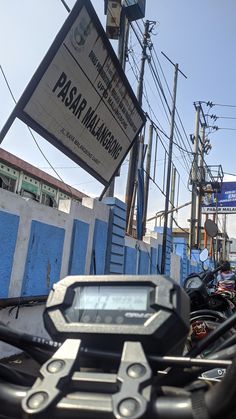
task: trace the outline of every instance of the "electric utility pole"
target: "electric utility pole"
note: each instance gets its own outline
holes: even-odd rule
[[[137,164],[139,156],[140,143],[140,139],[137,139],[134,144],[130,152],[129,161],[129,165],[127,181],[125,201],[127,205],[127,230],[128,234],[132,234],[133,221],[134,205],[131,204],[135,202],[136,185],[135,187],[137,176]],[[143,37],[142,48],[142,52],[141,65],[138,85],[137,94],[137,98],[140,105],[142,107],[143,85],[145,64],[148,57],[147,54],[148,41],[150,37],[150,27],[151,21],[147,20],[145,23],[145,29]]]
[[[149,141],[147,150],[146,169],[145,177],[144,190],[144,208],[143,215],[142,226],[143,236],[145,233],[146,229],[146,225],[147,211],[148,205],[149,185],[150,176],[151,162],[152,151],[153,135],[153,124],[152,122],[149,128]]]
[[[199,168],[200,166],[200,183],[198,197],[198,205],[197,226],[197,239],[196,243],[198,248],[201,248],[201,231],[202,211],[202,202],[203,192],[202,183],[203,183],[205,179],[204,167],[204,163],[205,143],[205,134],[206,124],[203,124],[202,127],[201,140],[200,161]]]
[[[223,214],[223,219],[222,236],[222,259],[225,260],[226,260],[228,256],[227,253],[227,233],[226,229],[227,221],[227,215],[225,214]]]
[[[176,179],[176,167],[174,166],[172,166],[172,172],[171,189],[170,200],[171,206],[171,210],[175,209],[174,208],[175,193]],[[173,212],[171,213],[170,224],[170,230],[172,234],[173,224]]]
[[[197,105],[196,108],[195,130],[194,141],[194,156],[192,170],[192,198],[191,213],[190,226],[189,239],[190,259],[191,257],[191,252],[193,248],[196,248],[196,221],[197,223],[196,214],[197,192],[198,169],[199,139],[200,116],[200,112],[201,108],[200,105]]]
[[[187,78],[179,69],[178,64],[174,64],[164,53],[162,53],[171,63],[175,68],[174,78],[173,95],[172,103],[171,122],[170,130],[169,145],[168,155],[167,178],[166,184],[165,203],[164,225],[163,232],[162,252],[161,269],[161,274],[165,274],[165,270],[167,239],[168,217],[170,195],[171,174],[172,158],[173,145],[174,133],[175,119],[176,101],[177,89],[178,71],[186,78]]]
[[[118,44],[118,58],[121,64],[123,70],[125,71],[126,59],[128,43],[129,33],[129,22],[126,16],[125,9],[123,6],[121,9],[120,24],[120,28]],[[115,177],[111,182],[104,196],[107,197],[113,197],[114,195],[115,181]],[[116,176],[119,176],[120,171],[119,169]]]

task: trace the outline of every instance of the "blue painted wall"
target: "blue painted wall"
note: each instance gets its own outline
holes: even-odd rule
[[[89,230],[89,224],[79,220],[74,220],[73,233],[72,239],[71,250],[69,269],[69,275],[80,275],[84,274],[85,270],[86,259],[87,251],[88,240]]]
[[[109,223],[98,219],[94,219],[94,226],[92,248],[92,256],[90,262],[90,274],[150,274],[156,274],[160,273],[162,251],[162,245],[155,244],[156,248],[147,245],[139,247],[139,241],[135,247],[129,247],[125,243],[126,207],[124,203],[115,198],[106,198],[103,203],[110,207]],[[17,263],[22,263],[25,269],[22,284],[21,295],[25,296],[44,295],[48,294],[52,284],[60,279],[65,230],[48,224],[33,220],[31,224],[31,228],[26,261],[17,259]],[[8,298],[12,267],[16,260],[14,257],[20,218],[16,215],[1,211],[0,212],[0,298]],[[63,267],[64,275],[68,265],[68,274],[85,274],[86,261],[91,251],[88,247],[89,232],[92,227],[87,223],[78,219],[72,219],[73,225],[73,230],[71,242],[69,240],[69,235],[67,235],[68,241],[67,245],[70,250],[69,260],[65,257]],[[175,238],[173,252],[181,257],[181,284],[190,272],[196,272],[201,268],[201,264],[194,265],[189,261],[187,253],[187,244],[184,238]],[[168,230],[167,245],[166,273],[170,274],[170,260],[172,241]],[[195,260],[199,257],[197,251],[193,255]],[[162,229],[155,229],[161,234]],[[131,240],[133,246],[136,242]],[[91,219],[91,213],[87,219]],[[19,278],[20,283],[22,278]]]
[[[125,256],[124,269],[124,273],[127,274],[136,274],[137,255],[137,252],[136,248],[133,248],[125,246]]]
[[[148,252],[144,251],[140,251],[139,254],[139,273],[140,275],[145,274],[149,274],[150,258]]]
[[[166,246],[166,250],[165,273],[166,275],[170,275],[171,266],[171,260],[172,244],[172,240],[171,231],[168,227],[167,229]],[[154,230],[160,234],[163,234],[163,227],[155,227]],[[162,252],[159,252],[159,259],[158,263],[160,268],[161,268],[161,256]]]
[[[151,247],[151,255],[150,272],[152,274],[159,274],[158,261],[158,248],[155,248]]]
[[[18,229],[19,223],[19,217],[15,215],[0,211],[0,282],[0,298],[4,298],[8,297],[8,293],[11,275],[14,255],[17,238]]]
[[[93,242],[92,255],[90,269],[90,274],[95,274],[100,275],[104,274],[105,270],[107,244],[107,242],[108,224],[106,222],[96,219],[95,224]]]
[[[106,198],[102,201],[107,205],[108,205],[111,211],[110,215],[109,226],[107,249],[106,266],[105,273],[108,274],[124,274],[124,258],[125,238],[126,216],[126,204],[116,198]]]
[[[22,291],[22,296],[41,295],[47,295],[54,282],[55,282],[60,278],[60,273],[63,249],[65,230],[60,228],[36,221],[32,221],[31,226],[31,230],[27,257],[25,265],[25,271],[23,280]]]
[[[188,266],[187,247],[187,243],[186,239],[182,237],[177,237],[179,238],[174,238],[174,248],[173,246],[174,253],[181,257],[181,271],[180,284],[184,284],[183,283],[186,278],[188,274]]]

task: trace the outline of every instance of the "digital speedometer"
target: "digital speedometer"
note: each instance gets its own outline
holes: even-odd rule
[[[82,309],[113,310],[134,310],[134,311],[147,309],[148,292],[150,289],[150,287],[133,287],[131,286],[125,287],[125,295],[123,288],[119,286],[102,286],[104,287],[96,286],[91,287],[87,287],[79,288],[75,289],[75,294],[74,308]]]
[[[141,276],[69,276],[55,284],[49,295],[44,316],[45,326],[50,335],[59,340],[63,340],[68,336],[82,339],[83,343],[91,346],[118,350],[125,341],[140,341],[149,352],[162,353],[170,353],[175,344],[183,341],[188,332],[189,318],[189,301],[187,296],[178,284],[167,277],[159,275]]]
[[[92,285],[94,286],[79,286],[74,289],[74,299],[71,306],[65,310],[65,317],[68,322],[75,322],[86,323],[90,322],[108,324],[140,324],[144,323],[147,313],[152,313],[153,311],[150,307],[150,299],[152,287],[136,286],[138,287],[126,286],[124,292],[124,288],[119,285],[107,286],[106,285],[100,286]]]

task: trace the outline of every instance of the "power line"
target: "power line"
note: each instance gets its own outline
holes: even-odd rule
[[[222,116],[217,116],[216,119],[231,119],[235,120],[236,118],[236,117],[232,117]],[[212,116],[214,115],[210,116],[211,118],[215,116]]]
[[[168,110],[170,114],[171,112],[171,111],[162,85],[159,77],[158,74],[156,67],[154,69],[151,62],[149,62],[149,67],[150,65],[152,76],[155,78],[154,83],[156,79],[156,83],[157,82],[163,96]],[[178,127],[176,123],[175,121],[175,130],[178,132],[175,134],[179,136],[179,140],[185,147],[184,141],[183,141]],[[185,162],[187,168],[189,169],[188,163],[186,158],[183,154],[183,159]],[[166,111],[165,111],[166,115],[168,122],[170,122],[169,120],[169,116],[168,116]],[[161,100],[162,104],[164,109],[165,110],[165,108],[162,99]],[[161,98],[159,90],[157,88],[160,98]]]
[[[66,0],[61,0],[62,3],[68,12],[69,14],[70,12],[71,11],[69,7],[65,1]]]
[[[168,152],[164,144],[163,140],[158,132],[158,137],[167,155],[168,155]],[[178,157],[177,159],[177,156],[173,153],[174,156],[176,160],[178,160],[183,169],[187,172],[188,176],[189,175],[189,171],[182,165],[181,160],[180,162]],[[180,177],[180,173],[178,171],[179,177],[186,190],[189,191],[189,189],[184,182],[181,176]],[[154,129],[157,133],[155,123],[153,123],[154,125]]]
[[[162,67],[159,59],[157,55],[157,53],[154,46],[153,45],[153,50],[159,66],[163,77],[169,93],[172,100],[172,94],[171,92],[166,78]],[[188,136],[184,127],[181,119],[177,108],[176,107],[176,112],[180,122],[182,128],[185,135],[185,136],[190,148],[191,148],[191,144],[189,140]],[[155,64],[155,60],[153,60],[154,62]]]
[[[141,34],[142,36],[143,34],[143,32],[138,23],[138,21],[135,21],[136,26],[138,27],[139,31]],[[145,27],[145,23],[143,19],[142,22]]]
[[[181,230],[187,234],[189,234],[189,231],[186,230],[180,226],[177,222],[173,216],[172,218],[177,227]],[[187,245],[189,248],[188,242]]]
[[[188,151],[188,150],[182,147],[177,143],[174,141],[172,142],[181,150],[186,153],[193,155],[193,152],[192,151]],[[158,131],[160,131],[169,141],[169,136],[164,132],[156,125],[154,121],[151,121]],[[146,116],[148,117],[147,114]]]
[[[217,127],[217,130],[228,130],[235,131],[236,129],[236,128],[224,127]]]
[[[236,108],[236,105],[221,104],[216,104],[218,103],[214,104],[211,102],[203,102],[209,105],[211,107],[216,106],[227,107],[232,108]]]
[[[138,41],[141,48],[143,48],[141,39],[139,37],[136,31],[132,22],[130,22],[130,25]]]
[[[152,76],[154,77],[154,83],[156,84],[156,82],[158,83],[158,78],[150,62],[149,65],[151,69]],[[168,121],[169,124],[170,122],[169,117],[163,103],[159,90],[157,86],[158,85],[156,85],[159,96],[161,100],[166,116]],[[189,169],[189,167],[185,156],[183,156],[183,160],[185,161],[187,172]],[[170,111],[170,109],[167,101],[166,96],[164,96],[165,100],[166,103],[169,111]],[[175,145],[177,145],[178,147],[178,145],[175,141]],[[164,93],[162,89],[160,90]],[[181,145],[180,148],[181,150]]]
[[[164,192],[152,177],[147,173],[145,169],[143,169],[144,173],[148,175],[149,178],[155,185],[162,194],[165,198],[166,196],[166,194]],[[169,203],[171,204],[171,202],[169,199]]]
[[[155,124],[153,120],[146,114],[146,115],[150,120],[165,137],[169,140],[169,136],[159,127]],[[177,142],[173,141],[174,144],[183,152],[185,152],[192,155],[192,152],[191,152],[180,146]],[[184,159],[186,166],[186,170],[188,174],[190,169],[188,165],[188,164],[184,155],[182,155],[183,161]],[[155,114],[152,109],[150,104],[148,98],[146,98],[146,95],[144,95],[146,99],[149,109],[154,115],[155,117]],[[133,55],[133,50],[131,56],[134,63],[134,65],[136,68],[137,70],[137,65]],[[131,67],[136,79],[138,79],[137,73],[135,74],[133,67]],[[167,151],[164,146],[164,150],[165,149],[167,153]],[[175,157],[176,157],[174,153],[173,153]],[[168,116],[167,117],[168,119]],[[163,146],[163,143],[162,144]]]
[[[174,141],[172,142],[181,150],[186,153],[190,155],[191,155],[195,154],[191,151],[188,151],[188,150],[182,147],[177,143]]]
[[[153,110],[150,105],[149,100],[145,97],[146,100],[149,108],[149,112],[152,114],[152,118],[146,113],[147,118],[151,121],[158,131],[158,136],[163,148],[164,148],[165,152],[168,154],[161,137],[160,133],[169,140],[169,136],[164,132],[164,129],[161,129],[160,126],[161,125],[156,116]],[[161,97],[158,87],[158,85],[160,86],[160,90],[164,92],[164,90],[161,84],[160,78],[156,74],[156,78],[154,75],[153,78],[154,82],[156,86],[159,96]],[[185,156],[182,155],[183,162],[184,162],[186,166],[185,168],[181,161],[179,161],[179,163],[183,168],[186,172],[189,178],[190,168],[186,160]],[[192,151],[189,151],[183,147],[179,146],[175,141],[175,144],[183,149],[182,152],[184,152],[188,153],[188,157],[190,158],[189,154],[192,154]],[[170,123],[169,117],[165,109],[165,107],[162,98],[161,100],[162,104],[163,107],[165,111],[165,115],[167,119],[168,123]],[[189,190],[179,173],[179,178],[184,187],[188,192]],[[141,42],[138,35],[136,31],[135,30],[133,31],[140,44],[141,44]],[[187,136],[186,131],[183,129],[189,145],[189,140]],[[154,123],[153,118],[158,121],[158,125]],[[176,158],[177,158],[174,152],[173,154],[176,160]],[[134,61],[134,65],[136,66],[136,61]],[[169,113],[170,111],[169,104],[168,107]],[[154,74],[155,70],[153,67],[153,72]],[[134,74],[134,69],[132,69],[132,70]],[[181,120],[181,125],[184,126],[183,125]],[[135,75],[136,80],[137,76]],[[150,64],[149,62],[149,66],[150,68]],[[168,104],[167,100],[166,98],[166,101]],[[151,67],[150,70],[151,72]]]
[[[184,166],[181,162],[179,162],[183,168],[187,173],[189,176],[189,167]],[[176,156],[174,152],[173,151],[173,155],[176,159]],[[161,136],[159,135],[160,140],[161,140]],[[165,147],[165,149],[167,153],[168,156],[168,153],[166,149]],[[163,143],[162,141],[162,144],[164,147]],[[164,140],[165,142],[165,139]],[[175,144],[176,146],[176,143]],[[172,161],[173,163],[173,160]]]
[[[40,152],[51,168],[61,181],[67,187],[71,194],[72,194],[72,191],[69,185],[66,184],[59,174],[52,165],[40,147],[30,127],[27,124],[27,127],[36,145]],[[13,100],[16,105],[17,102],[11,89],[8,81],[3,69],[1,65],[0,64],[0,68],[7,86]]]
[[[224,171],[224,174],[232,176],[235,176],[236,178],[236,174],[229,173]]]
[[[216,132],[220,130],[232,130],[232,131],[236,130],[236,128],[224,127],[212,126],[208,126],[209,129],[213,129],[211,130],[211,134],[212,132]]]
[[[148,60],[148,62],[153,79],[155,84],[166,116],[168,123],[170,123],[169,115],[168,114],[164,105],[162,97],[163,96],[165,102],[170,115],[171,112],[164,90],[159,77],[158,74],[157,70],[154,62],[154,68],[150,60]],[[190,167],[189,166],[185,155],[183,155],[183,160],[185,163],[186,167],[186,171],[189,172]],[[132,26],[134,33],[140,44],[141,46],[141,41],[137,33]],[[175,124],[175,127],[178,132],[179,135],[181,136],[179,130],[177,124]],[[151,46],[149,44],[148,46],[151,53],[152,43]],[[182,151],[184,150],[184,147],[179,146]],[[181,139],[182,140],[178,139],[183,143],[182,136]],[[186,151],[190,154],[192,154],[193,153]],[[177,142],[174,144],[178,146]],[[184,131],[186,136],[187,136],[186,132]]]
[[[16,105],[16,100],[14,96],[10,86],[8,82],[7,78],[1,65],[0,64],[0,69],[4,78],[6,84],[13,100]]]

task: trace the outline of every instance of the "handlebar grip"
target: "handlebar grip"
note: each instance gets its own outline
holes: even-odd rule
[[[151,414],[148,418],[163,419],[220,419],[223,417],[228,418],[227,414],[236,409],[236,389],[234,385],[235,381],[236,365],[236,359],[235,357],[233,367],[230,368],[223,381],[212,388],[205,394],[202,390],[193,392],[192,395],[162,396],[158,396],[154,402]],[[26,395],[28,388],[7,383],[0,380],[0,417],[21,417],[22,413],[21,402]],[[59,416],[69,418],[74,416],[71,412],[66,410],[64,405],[62,411],[58,405],[55,409],[53,417]]]
[[[21,402],[26,395],[27,391],[29,388],[18,385],[11,384],[5,381],[0,380],[0,417],[11,417],[17,418],[22,416],[22,413]]]
[[[155,403],[155,413],[152,417],[157,419],[212,419],[216,416],[210,416],[208,411],[207,406],[205,399],[205,391],[199,389],[186,396],[166,397],[158,397]]]
[[[153,417],[160,419],[194,419],[191,400],[190,396],[167,397],[162,396],[157,398],[155,402],[154,409],[154,413]]]
[[[201,390],[195,391],[190,395],[162,396],[157,396],[152,407],[151,418],[160,419],[208,419],[235,418],[236,406],[236,388],[235,384],[236,370],[236,356],[222,381],[211,388],[205,393]],[[10,384],[5,381],[0,380],[0,416],[9,417],[22,417],[21,401],[26,395],[28,388],[22,386]],[[59,404],[55,409],[55,417],[63,415],[60,408]],[[63,405],[65,417],[71,418],[70,411],[67,412]]]
[[[217,419],[223,418],[227,419],[229,414],[234,414],[232,418],[236,417],[235,415],[236,411],[236,388],[235,384],[236,370],[236,357],[232,360],[232,364],[227,370],[227,372],[222,381],[214,386],[209,390],[207,392],[205,396],[206,404],[209,412],[212,418]]]
[[[224,268],[224,264],[223,264],[219,266],[212,271],[213,275],[214,274],[218,272],[223,268]]]

